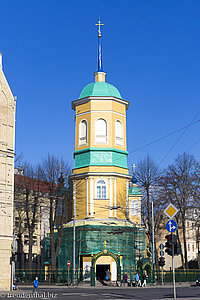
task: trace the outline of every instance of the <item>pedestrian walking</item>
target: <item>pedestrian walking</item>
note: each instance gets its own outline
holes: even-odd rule
[[[137,287],[138,287],[139,281],[139,274],[137,272],[134,277],[135,282],[136,286]]]
[[[142,277],[143,280],[142,287],[146,287],[146,281],[147,277],[145,273],[144,273]]]
[[[142,287],[141,280],[141,274],[139,274],[139,279],[138,286],[141,287]]]
[[[33,293],[34,293],[36,288],[37,292],[39,292],[39,288],[38,290],[39,284],[38,277],[36,277],[33,283]]]
[[[111,278],[111,273],[109,269],[106,271],[106,281],[110,282]]]
[[[125,273],[123,276],[123,284],[126,285],[127,284],[128,276],[126,272]]]
[[[117,278],[116,284],[118,287],[121,286],[121,274],[119,274],[118,273]]]

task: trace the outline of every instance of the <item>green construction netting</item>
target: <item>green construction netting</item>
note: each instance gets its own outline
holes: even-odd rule
[[[77,280],[81,280],[83,271],[82,268],[82,256],[89,256],[93,253],[94,255],[104,250],[104,242],[107,241],[107,250],[112,252],[117,255],[120,251],[121,259],[121,274],[127,272],[129,279],[132,280],[137,269],[138,260],[139,261],[146,256],[145,250],[146,248],[145,241],[145,229],[133,225],[121,226],[112,225],[112,222],[101,222],[101,225],[92,224],[92,221],[91,224],[80,226],[76,224],[76,276]],[[72,269],[73,255],[73,229],[72,224],[70,226],[63,229],[63,235],[59,253],[57,260],[57,265],[58,269],[67,269],[67,261],[70,260],[71,264],[70,269]],[[47,237],[45,248],[45,259],[50,262],[50,257],[49,240]]]

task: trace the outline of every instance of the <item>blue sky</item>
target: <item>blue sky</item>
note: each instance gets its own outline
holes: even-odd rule
[[[99,15],[104,25],[102,31],[103,53],[103,63],[104,69],[107,73],[106,80],[118,88],[123,98],[130,101],[130,105],[127,115],[127,133],[128,149],[131,153],[128,160],[129,164],[136,163],[148,153],[159,163],[179,137],[181,132],[134,153],[134,150],[160,137],[185,126],[189,124],[196,115],[195,121],[200,119],[199,109],[200,87],[200,1],[190,0],[126,0],[122,1],[112,0],[46,1],[8,0],[1,1],[0,36],[0,50],[3,54],[3,61],[4,71],[14,94],[17,98],[16,133],[16,154],[23,153],[25,159],[33,163],[37,162],[49,152],[61,156],[73,167],[74,133],[74,112],[71,108],[71,101],[77,99],[85,85],[95,80],[93,75],[97,67],[97,27],[93,25],[98,21]],[[178,155],[191,148],[189,153],[194,154],[196,158],[200,159],[199,130],[200,122],[189,127],[170,153],[159,166],[166,167]]]

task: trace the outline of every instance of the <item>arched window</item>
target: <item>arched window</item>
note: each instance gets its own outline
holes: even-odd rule
[[[132,216],[139,215],[140,211],[139,205],[139,201],[135,199],[131,201],[130,214]]]
[[[107,143],[107,122],[103,119],[98,119],[97,121],[96,119],[95,129],[96,143]]]
[[[102,179],[98,179],[96,182],[96,198],[99,199],[107,199],[107,183],[106,181]]]
[[[117,120],[115,123],[115,141],[116,145],[123,145],[123,127],[121,121]]]
[[[79,145],[85,145],[87,142],[87,122],[86,120],[82,120],[79,125]]]

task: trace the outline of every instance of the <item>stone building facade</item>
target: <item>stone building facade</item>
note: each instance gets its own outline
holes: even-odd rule
[[[2,55],[0,52],[0,264],[1,268],[0,277],[0,290],[9,290],[11,287],[11,267],[10,263],[11,251],[11,247],[13,239],[13,200],[14,178],[14,160],[15,138],[15,118],[16,100],[12,93],[3,71],[2,64]]]

